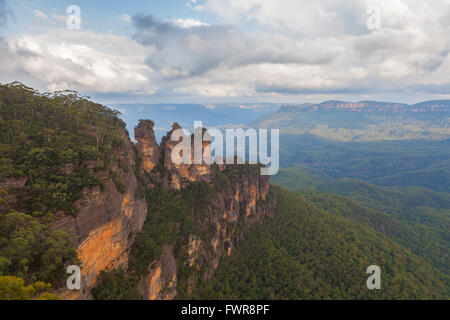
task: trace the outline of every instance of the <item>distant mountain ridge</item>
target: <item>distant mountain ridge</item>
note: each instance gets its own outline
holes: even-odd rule
[[[251,123],[275,111],[279,110],[282,104],[262,104],[254,103],[232,104],[172,104],[168,103],[152,104],[129,104],[124,103],[112,105],[112,108],[122,112],[121,118],[127,123],[127,128],[131,135],[133,135],[134,127],[140,120],[150,118],[158,124],[154,129],[158,142],[170,129],[172,124],[177,121],[185,130],[192,130],[194,125],[194,121],[202,121],[205,127],[216,127],[233,126]]]
[[[348,142],[403,140],[444,140],[450,138],[450,100],[430,100],[411,105],[399,103],[368,101],[353,102],[337,101],[328,101],[317,104],[308,103],[295,105],[282,105],[279,110],[263,117],[249,125],[250,127],[279,129],[281,134],[301,135],[310,134],[329,140]]]
[[[379,112],[399,113],[402,112],[450,112],[450,100],[434,100],[426,101],[410,105],[401,103],[370,101],[347,102],[345,101],[330,100],[318,104],[310,103],[306,103],[298,105],[285,105],[280,108],[279,112],[306,111],[324,111],[333,110],[356,111]]]

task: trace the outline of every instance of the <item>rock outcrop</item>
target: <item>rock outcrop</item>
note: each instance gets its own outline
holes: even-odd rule
[[[177,268],[175,259],[173,253],[173,248],[169,246],[166,246],[160,259],[149,266],[148,274],[139,283],[138,289],[143,299],[148,300],[171,300],[176,296],[177,278]]]
[[[60,213],[59,218],[53,223],[52,228],[68,230],[77,249],[78,256],[81,262],[81,268],[84,291],[77,298],[89,297],[89,289],[93,287],[100,271],[110,268],[127,265],[128,257],[128,250],[132,244],[136,235],[141,231],[147,215],[147,208],[145,200],[137,198],[138,183],[133,168],[135,161],[135,155],[131,141],[124,131],[123,135],[124,145],[115,151],[114,157],[119,159],[127,167],[124,169],[113,163],[111,170],[117,174],[117,178],[122,182],[125,187],[124,193],[119,191],[107,172],[99,172],[98,176],[102,179],[104,186],[103,190],[98,187],[83,190],[82,198],[75,203],[78,210],[76,217],[66,216]],[[95,166],[96,164],[87,163],[86,166]]]
[[[20,189],[24,187],[27,181],[27,177],[21,177],[19,178],[8,178],[0,182],[0,204],[2,199],[6,203],[2,206],[0,206],[0,213],[6,213],[16,208],[18,204],[17,194]]]
[[[191,144],[191,164],[174,164],[171,156],[174,149],[182,139],[172,139],[172,134],[181,128],[176,122],[172,129],[162,140],[160,151],[162,170],[149,171],[153,181],[157,181],[167,190],[180,190],[194,182],[203,182],[214,186],[218,174],[226,176],[230,176],[229,183],[211,195],[208,205],[202,209],[201,218],[196,221],[198,228],[209,235],[201,237],[196,234],[191,234],[182,246],[184,259],[175,262],[173,246],[166,246],[159,260],[150,263],[147,274],[139,283],[139,291],[144,299],[172,299],[178,294],[177,287],[181,279],[177,278],[177,270],[184,269],[190,269],[188,278],[184,279],[187,295],[191,292],[199,280],[211,278],[217,268],[222,257],[231,254],[232,250],[238,246],[240,240],[254,223],[260,223],[267,215],[273,215],[275,211],[276,199],[270,195],[269,177],[260,175],[259,167],[244,166],[247,170],[241,171],[238,165],[210,165],[203,163],[194,163],[194,146]],[[208,156],[210,152],[210,146],[209,142],[203,142],[201,151],[204,156]],[[205,134],[205,129],[198,128],[197,134]],[[193,143],[195,135],[182,137],[189,139]],[[143,162],[146,155],[140,153]]]
[[[201,160],[210,155],[210,142],[203,142],[204,128],[197,128],[192,136],[186,136],[177,123],[158,146],[153,129],[154,122],[143,119],[135,129],[136,146],[132,143],[118,112],[90,101],[76,92],[68,91],[42,94],[19,83],[0,87],[1,122],[8,133],[1,149],[2,160],[0,180],[0,214],[16,211],[30,215],[47,229],[67,231],[70,242],[62,232],[53,232],[49,237],[25,239],[21,246],[32,248],[24,259],[16,249],[2,264],[28,282],[48,279],[61,296],[71,299],[89,299],[102,271],[122,267],[126,273],[109,274],[127,277],[134,298],[137,288],[144,299],[171,299],[180,294],[192,290],[200,279],[212,277],[222,256],[230,254],[250,226],[274,212],[275,201],[270,195],[268,178],[260,175],[258,170],[241,170],[237,166],[211,165]],[[65,270],[71,263],[81,267],[82,291],[69,291],[64,285]],[[41,279],[35,279],[37,273],[23,270],[48,268],[55,274]],[[180,140],[186,141],[183,149],[178,149]],[[185,158],[182,162],[173,161],[176,156]],[[9,237],[4,244],[17,240]],[[135,252],[142,254],[135,259]],[[73,249],[77,250],[77,260]]]
[[[181,128],[176,122],[158,147],[153,129],[154,123],[143,119],[135,129],[136,144],[135,148],[124,129],[122,135],[123,144],[112,152],[109,160],[98,159],[79,164],[66,164],[60,169],[69,175],[80,165],[95,172],[103,187],[84,188],[80,197],[74,204],[77,209],[76,215],[72,216],[60,212],[56,213],[57,218],[51,225],[52,229],[63,229],[68,231],[80,261],[83,291],[60,290],[59,294],[65,299],[91,299],[90,291],[95,285],[101,271],[121,266],[127,269],[130,250],[137,236],[141,231],[147,218],[147,204],[141,191],[143,187],[152,188],[158,185],[168,192],[178,192],[194,183],[203,183],[208,185],[212,191],[206,204],[196,216],[196,231],[177,242],[177,246],[170,244],[165,245],[159,258],[149,263],[146,274],[141,277],[138,283],[138,290],[143,299],[173,299],[180,293],[180,284],[184,293],[189,294],[200,280],[211,278],[217,268],[222,257],[230,254],[251,226],[262,221],[267,216],[275,212],[276,199],[271,196],[268,177],[260,175],[259,167],[231,165],[211,165],[196,161],[195,136],[200,137],[207,133],[204,128],[198,128],[192,136],[182,136],[174,140],[174,136]],[[14,190],[23,187],[28,179],[6,179],[0,183],[0,189],[6,190],[2,196],[4,200],[8,196],[8,203],[14,204]],[[172,152],[180,152],[176,147],[182,138],[189,142],[188,155],[179,154],[190,158],[191,162],[175,164],[172,160]],[[210,156],[210,142],[202,142],[200,152],[203,157]],[[227,181],[220,189],[216,186],[219,176]],[[118,187],[118,180],[123,187]]]
[[[153,121],[147,120],[142,120],[139,124],[135,129],[135,138],[137,142],[136,147],[142,157],[142,160],[140,168],[141,172],[145,171],[149,173],[153,170],[155,166],[159,163],[160,159],[160,149],[157,143],[153,129],[154,125]]]
[[[203,162],[196,164],[195,155],[194,137],[197,133],[201,138],[205,133],[205,129],[201,128],[197,128],[192,136],[185,136],[179,137],[173,135],[176,133],[182,132],[182,128],[176,123],[174,123],[171,131],[162,139],[161,146],[161,151],[164,160],[163,165],[166,174],[163,177],[163,184],[166,189],[174,189],[178,190],[186,186],[192,182],[207,181],[211,181],[211,166]],[[185,157],[190,160],[187,164],[183,162],[179,164],[174,163],[172,157],[173,153],[179,151],[174,149],[183,139],[187,139],[187,145],[189,145],[190,156]],[[199,152],[203,158],[210,155],[210,142],[201,142],[201,146],[199,148]],[[177,156],[184,157],[182,150]]]

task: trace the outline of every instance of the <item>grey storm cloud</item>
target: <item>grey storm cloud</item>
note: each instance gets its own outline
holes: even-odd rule
[[[167,22],[161,22],[157,21],[151,16],[136,15],[133,19],[136,30],[135,39],[142,44],[148,46],[153,46],[155,50],[147,59],[148,65],[155,69],[170,68],[186,75],[193,76],[201,74],[216,67],[232,54],[234,50],[243,50],[247,44],[247,40],[244,34],[237,28],[229,26],[203,26],[188,28],[183,28]]]
[[[291,63],[304,63],[321,64],[331,61],[334,55],[332,51],[316,53],[304,49],[303,45],[283,36],[263,34],[249,38],[240,28],[230,25],[203,25],[186,28],[174,24],[170,22],[160,22],[150,15],[135,15],[133,20],[136,31],[133,38],[143,45],[154,48],[145,62],[154,70],[168,69],[174,71],[170,77],[189,77],[201,75],[222,65],[233,67],[265,63],[278,63],[282,64]]]

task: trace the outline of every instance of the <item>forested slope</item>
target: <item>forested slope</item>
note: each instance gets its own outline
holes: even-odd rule
[[[379,299],[417,299],[448,298],[449,292],[445,275],[423,259],[412,253],[411,250],[392,241],[387,235],[377,231],[367,223],[344,215],[339,215],[329,212],[300,196],[281,188],[277,190],[279,199],[276,215],[253,229],[246,240],[241,243],[241,248],[223,260],[212,281],[205,282],[194,294],[195,298],[224,299]],[[366,288],[367,267],[374,264],[380,266],[382,271],[382,289],[371,291]]]
[[[125,125],[118,117],[118,113],[103,106],[92,102],[74,92],[59,92],[52,94],[42,94],[20,83],[14,83],[0,86],[0,263],[1,291],[0,296],[21,299],[37,297],[43,292],[63,286],[67,278],[66,267],[71,264],[79,264],[76,249],[65,230],[52,228],[52,223],[57,219],[57,215],[74,217],[78,214],[74,202],[82,197],[82,191],[97,187],[102,189],[104,185],[98,174],[99,170],[109,172],[117,187],[123,192],[124,185],[114,177],[114,172],[110,170],[111,164],[120,161],[112,157],[113,149],[123,144],[123,132]],[[6,295],[7,290],[17,292],[14,296]]]

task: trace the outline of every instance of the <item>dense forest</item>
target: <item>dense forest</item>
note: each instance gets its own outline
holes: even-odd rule
[[[161,186],[149,187],[146,191],[149,218],[147,219],[143,229],[139,234],[130,251],[129,264],[127,269],[109,270],[102,273],[92,293],[95,299],[107,300],[136,299],[139,278],[145,275],[151,262],[156,260],[162,255],[164,245],[175,245],[175,257],[179,263],[180,269],[178,273],[178,291],[185,292],[187,273],[196,271],[184,265],[183,261],[184,257],[183,245],[188,241],[189,235],[194,233],[204,240],[208,238],[208,230],[204,232],[196,222],[203,209],[208,203],[213,193],[208,184],[204,183],[195,183],[180,191],[164,191]],[[214,232],[214,226],[212,226],[212,232]]]
[[[312,134],[296,135],[280,134],[280,163],[282,168],[279,175],[275,176],[272,181],[293,189],[308,186],[313,186],[329,180],[344,178],[360,179],[373,184],[386,187],[406,187],[415,186],[446,193],[450,193],[450,139],[436,140],[373,141],[367,142],[346,142],[327,140]]]
[[[398,244],[365,222],[352,217],[354,208],[347,206],[344,211],[346,215],[334,213],[335,208],[342,208],[343,204],[332,198],[326,198],[328,211],[299,195],[281,188],[277,189],[279,200],[275,217],[254,228],[238,250],[223,260],[213,279],[202,283],[192,296],[198,299],[418,299],[449,298],[448,278],[444,271],[440,271],[405,247]],[[382,290],[368,290],[366,286],[366,268],[372,264],[379,265],[382,271]]]
[[[125,125],[118,117],[118,112],[92,102],[75,92],[58,92],[51,94],[42,94],[19,83],[0,85],[0,181],[14,184],[18,181],[24,181],[23,185],[19,185],[14,190],[14,195],[9,195],[7,190],[0,188],[0,298],[18,298],[23,299],[56,298],[49,293],[51,287],[55,289],[64,285],[67,277],[64,267],[78,263],[76,251],[64,230],[51,230],[49,226],[58,212],[68,215],[76,215],[74,203],[79,198],[83,188],[91,188],[102,184],[96,173],[98,169],[107,170],[108,165],[115,160],[111,156],[113,148],[124,142],[120,134]],[[103,160],[103,168],[87,168],[86,163],[99,159]],[[120,188],[120,180],[116,186]]]
[[[234,183],[238,183],[241,175],[248,173],[259,174],[259,166],[243,165],[229,166],[223,171],[219,170],[217,166],[213,165],[214,176],[210,183],[202,182],[194,182],[180,190],[165,191],[158,182],[153,181],[154,185],[146,186],[144,193],[147,201],[148,216],[143,229],[138,235],[130,251],[128,269],[108,270],[102,272],[96,285],[92,292],[94,298],[104,300],[136,299],[138,282],[148,271],[149,265],[159,259],[165,246],[170,246],[174,248],[174,255],[177,265],[177,299],[190,299],[188,280],[193,277],[199,277],[203,274],[208,266],[207,262],[200,266],[185,264],[188,259],[185,247],[192,235],[196,235],[202,243],[210,243],[216,232],[217,225],[208,219],[208,210],[221,210],[213,204],[217,201],[216,195]],[[246,225],[229,222],[228,228],[230,233],[234,230],[242,235],[247,229]],[[242,208],[241,216],[245,214]]]
[[[409,248],[415,253],[425,259],[444,272],[449,271],[450,223],[450,194],[431,190],[420,187],[382,187],[361,180],[348,178],[334,179],[329,176],[319,175],[320,170],[298,165],[290,168],[282,169],[279,175],[273,179],[276,183],[297,191],[321,208],[333,214],[349,217],[368,224],[377,230],[387,235],[393,240]],[[315,184],[308,183],[314,178]]]
[[[215,196],[239,180],[240,176],[259,169],[248,166],[228,166],[225,171],[214,169],[215,176],[211,183],[196,182],[180,190],[167,191],[149,176],[143,178],[138,172],[141,159],[137,155],[134,168],[139,187],[139,197],[147,199],[148,218],[130,249],[127,268],[107,269],[100,273],[97,283],[91,292],[94,299],[141,299],[136,284],[152,262],[159,258],[165,246],[172,246],[177,264],[177,299],[445,299],[450,298],[449,261],[450,234],[448,181],[449,163],[448,141],[388,141],[372,143],[332,142],[310,134],[303,137],[283,135],[282,139],[281,160],[286,167],[272,180],[292,190],[272,185],[270,195],[278,199],[275,215],[248,229],[243,225],[231,226],[243,237],[231,255],[223,258],[212,279],[203,279],[191,293],[187,288],[189,276],[205,271],[187,267],[184,246],[191,233],[206,243],[214,232],[214,225],[206,223],[203,214],[211,205]],[[125,187],[111,167],[125,168],[114,152],[124,141],[125,124],[117,112],[70,91],[42,94],[19,83],[0,85],[0,183],[16,185],[13,195],[0,185],[0,299],[60,299],[54,292],[65,285],[65,266],[79,263],[76,251],[66,231],[50,228],[57,216],[77,217],[75,202],[81,198],[83,189],[104,188],[98,173],[105,171],[119,192],[123,193]],[[367,267],[375,264],[382,268],[382,290],[367,290]],[[159,166],[154,169],[163,175],[164,168]]]
[[[37,217],[61,210],[68,214],[76,214],[73,202],[78,198],[82,188],[95,186],[101,183],[95,172],[97,168],[87,169],[86,161],[104,159],[104,166],[115,159],[110,158],[111,152],[116,146],[124,143],[119,131],[126,126],[118,117],[118,112],[92,102],[74,92],[58,92],[51,94],[41,94],[19,83],[0,86],[0,179],[11,177],[26,177],[27,181],[19,196],[20,210]]]

